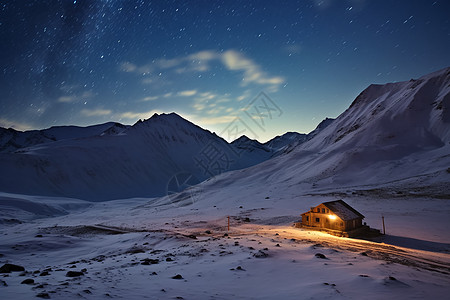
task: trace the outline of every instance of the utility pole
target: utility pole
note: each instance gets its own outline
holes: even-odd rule
[[[229,232],[230,228],[230,216],[227,216],[228,222],[228,227],[227,231]]]
[[[382,214],[382,220],[383,232],[384,236],[386,234],[385,227],[384,217]]]

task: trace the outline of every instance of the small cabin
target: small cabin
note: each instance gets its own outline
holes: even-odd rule
[[[323,230],[336,235],[343,236],[352,236],[363,229],[367,229],[362,221],[365,217],[360,213],[342,200],[337,200],[335,201],[325,202],[315,207],[311,207],[310,211],[301,214],[302,217],[301,222],[301,227],[313,229]]]

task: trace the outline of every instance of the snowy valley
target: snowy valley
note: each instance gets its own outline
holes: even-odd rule
[[[445,299],[450,292],[450,192],[450,67],[411,81],[368,86],[353,102],[349,108],[335,119],[327,119],[309,134],[288,133],[263,144],[244,136],[231,143],[193,124],[174,113],[157,115],[130,126],[112,123],[88,127],[57,127],[39,131],[20,132],[9,129],[0,129],[0,226],[1,230],[0,265],[11,264],[23,266],[14,272],[2,267],[0,278],[0,294],[4,299],[63,298],[99,299],[357,299]],[[344,238],[291,226],[311,207],[335,199],[342,199],[362,213],[369,226],[381,229],[381,216],[386,220],[386,234],[369,240]],[[219,146],[227,160],[226,167],[207,172],[196,159],[209,144]]]

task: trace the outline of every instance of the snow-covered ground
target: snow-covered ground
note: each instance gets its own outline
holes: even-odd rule
[[[4,299],[30,299],[38,295],[54,299],[73,298],[107,299],[112,298],[137,299],[323,299],[409,299],[414,298],[445,299],[450,291],[450,244],[449,225],[450,202],[444,199],[426,198],[407,199],[395,196],[389,199],[352,193],[341,193],[342,198],[364,214],[369,225],[381,228],[381,213],[385,216],[388,235],[371,241],[335,237],[322,233],[293,228],[292,224],[308,207],[337,197],[337,193],[301,195],[293,202],[288,192],[267,199],[256,196],[245,201],[224,198],[219,194],[215,200],[208,198],[206,192],[188,200],[182,204],[169,197],[161,199],[129,199],[98,203],[91,203],[75,199],[47,198],[5,194],[0,195],[2,209],[22,198],[35,206],[27,205],[29,217],[20,224],[1,224],[0,262],[22,265],[27,271],[0,275],[0,293]],[[83,276],[67,277],[67,271],[82,271]],[[24,279],[34,279],[34,284],[20,284]],[[47,207],[47,217],[42,217],[42,207]],[[35,208],[36,215],[32,218],[30,206]],[[230,215],[230,232],[226,226]]]

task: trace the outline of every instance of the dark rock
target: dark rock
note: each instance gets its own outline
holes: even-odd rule
[[[4,287],[8,286],[6,282],[2,280],[0,280],[0,287]]]
[[[176,275],[170,278],[174,279],[178,279],[177,280],[183,279],[182,275],[178,274]]]
[[[253,254],[254,257],[257,258],[265,258],[269,256],[267,253],[261,250],[257,251],[259,252]]]
[[[87,270],[86,268],[82,268],[84,269],[80,269],[82,270],[80,271],[84,273],[88,271]]]
[[[66,273],[66,277],[76,277],[83,276],[84,274],[83,272],[75,271],[69,271]]]
[[[361,274],[358,276],[363,277],[369,277],[369,275]]]
[[[392,276],[391,276],[389,276],[388,279],[394,281],[398,280],[394,277]]]
[[[41,298],[46,299],[50,299],[50,297],[48,293],[45,293],[43,292],[38,294],[35,296]]]
[[[187,235],[187,237],[193,239],[197,239],[195,235],[191,234],[192,235]]]
[[[247,218],[244,218],[243,222],[250,222],[250,218],[246,217]]]
[[[159,262],[159,260],[157,259],[152,259],[146,258],[142,260],[141,259],[142,263],[140,264],[145,265],[158,264]]]
[[[25,271],[25,268],[21,266],[12,264],[5,264],[1,267],[0,268],[0,273],[5,273],[16,272]]]
[[[151,275],[157,275],[157,273],[156,272],[152,272]]]
[[[168,262],[170,262],[174,260],[170,257],[167,257],[166,260]]]
[[[361,252],[363,253],[361,253],[359,254],[363,256],[367,256],[369,255],[365,252]]]
[[[41,272],[39,276],[47,276],[51,274],[47,271],[42,271],[44,272]]]
[[[276,244],[275,247],[282,247],[278,244]]]
[[[132,254],[145,253],[145,250],[143,248],[137,247],[133,247],[126,252],[127,253]]]
[[[44,236],[41,234],[39,234],[34,237],[38,238],[42,238]]]
[[[92,294],[92,292],[88,289],[83,290],[83,292],[87,294]]]
[[[48,284],[41,284],[37,286],[32,289],[41,289],[46,288],[44,287]]]
[[[317,258],[323,259],[327,259],[327,258],[324,254],[320,253],[316,253],[315,256]]]
[[[224,237],[228,237],[229,236],[226,232],[223,236]]]
[[[34,284],[34,280],[30,278],[24,280],[20,283],[23,284]]]
[[[209,230],[206,230],[205,232],[206,234],[210,234],[213,233]]]
[[[237,269],[235,270],[245,271],[245,269],[244,269],[240,266],[239,266],[235,268]]]

